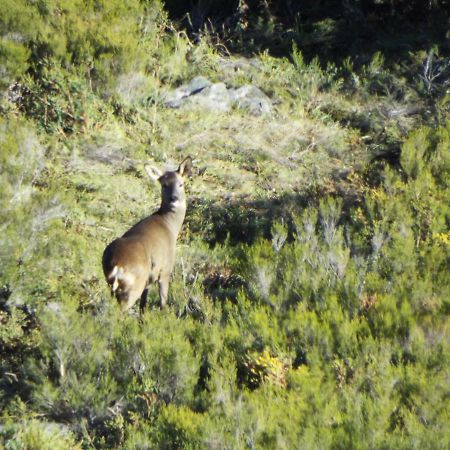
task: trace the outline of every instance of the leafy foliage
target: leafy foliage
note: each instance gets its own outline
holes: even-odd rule
[[[252,59],[225,57],[211,29],[192,37],[172,26],[160,2],[72,1],[8,2],[0,12],[1,42],[0,200],[0,443],[6,448],[294,448],[446,448],[450,438],[448,427],[449,312],[450,216],[450,130],[444,78],[436,77],[428,90],[425,77],[446,65],[445,47],[430,58],[429,48],[421,48],[396,67],[381,50],[361,63],[350,58],[324,63],[322,54],[310,59],[311,47],[290,44],[288,59],[264,53]],[[196,176],[187,189],[191,202],[179,245],[168,310],[121,315],[105,287],[99,257],[106,244],[146,214],[158,200],[158,192],[143,181],[142,161],[174,162],[188,152],[196,158]],[[162,93],[198,74],[235,86],[257,84],[276,103],[271,117],[253,117],[235,109],[227,113],[166,109]],[[276,32],[284,1],[247,14],[241,1],[236,26]],[[349,2],[345,2],[344,16],[365,6],[377,20],[387,12],[412,14],[421,7],[418,2]],[[322,38],[334,33],[337,18],[311,24],[316,2],[306,2],[310,32]],[[431,16],[446,4],[433,1],[425,13]]]

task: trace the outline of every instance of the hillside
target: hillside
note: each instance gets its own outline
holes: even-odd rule
[[[271,2],[197,2],[188,10],[171,1],[5,0],[0,17],[0,449],[150,448],[229,449],[252,448],[346,448],[447,449],[449,444],[450,268],[450,22],[448,1],[304,1],[302,9],[287,1]],[[122,315],[103,277],[100,258],[106,245],[159,206],[160,192],[144,173],[145,162],[173,170],[188,154],[194,159],[194,173],[187,186],[188,210],[177,248],[177,262],[169,289],[169,309],[159,310],[156,286],[151,290],[148,310]]]

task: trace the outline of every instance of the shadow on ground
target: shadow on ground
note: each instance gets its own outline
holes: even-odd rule
[[[448,0],[432,2],[416,1],[405,2],[377,1],[308,0],[297,2],[285,0],[270,3],[256,0],[238,1],[224,3],[217,0],[207,2],[200,0],[182,4],[173,0],[166,0],[165,5],[170,17],[181,24],[195,40],[206,31],[232,52],[250,56],[266,51],[275,56],[290,56],[294,42],[308,61],[317,56],[323,65],[332,62],[340,66],[346,58],[351,58],[355,65],[366,64],[375,52],[381,52],[389,65],[410,57],[410,53],[419,50],[428,50],[437,44],[443,53],[450,54],[450,43],[447,36],[450,5]]]

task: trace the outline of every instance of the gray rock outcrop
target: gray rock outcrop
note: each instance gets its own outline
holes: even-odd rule
[[[203,77],[199,76],[194,78],[188,83],[174,90],[168,92],[163,95],[163,103],[166,107],[173,108],[194,108],[196,107],[211,111],[224,112],[230,111],[233,107],[246,111],[252,115],[263,115],[272,113],[272,102],[262,90],[253,85],[247,85],[237,88],[229,88],[223,83],[213,83]]]

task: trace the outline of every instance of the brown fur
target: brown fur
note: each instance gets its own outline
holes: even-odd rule
[[[147,288],[151,283],[158,282],[161,308],[166,305],[169,282],[175,261],[176,241],[185,217],[186,205],[184,186],[184,178],[189,175],[192,164],[191,158],[187,157],[180,165],[177,171],[171,171],[161,174],[158,169],[146,165],[146,171],[151,178],[161,184],[162,198],[160,209],[135,225],[122,236],[107,246],[103,254],[102,263],[105,277],[120,305],[124,312],[130,308],[141,298],[141,309],[146,305]]]

